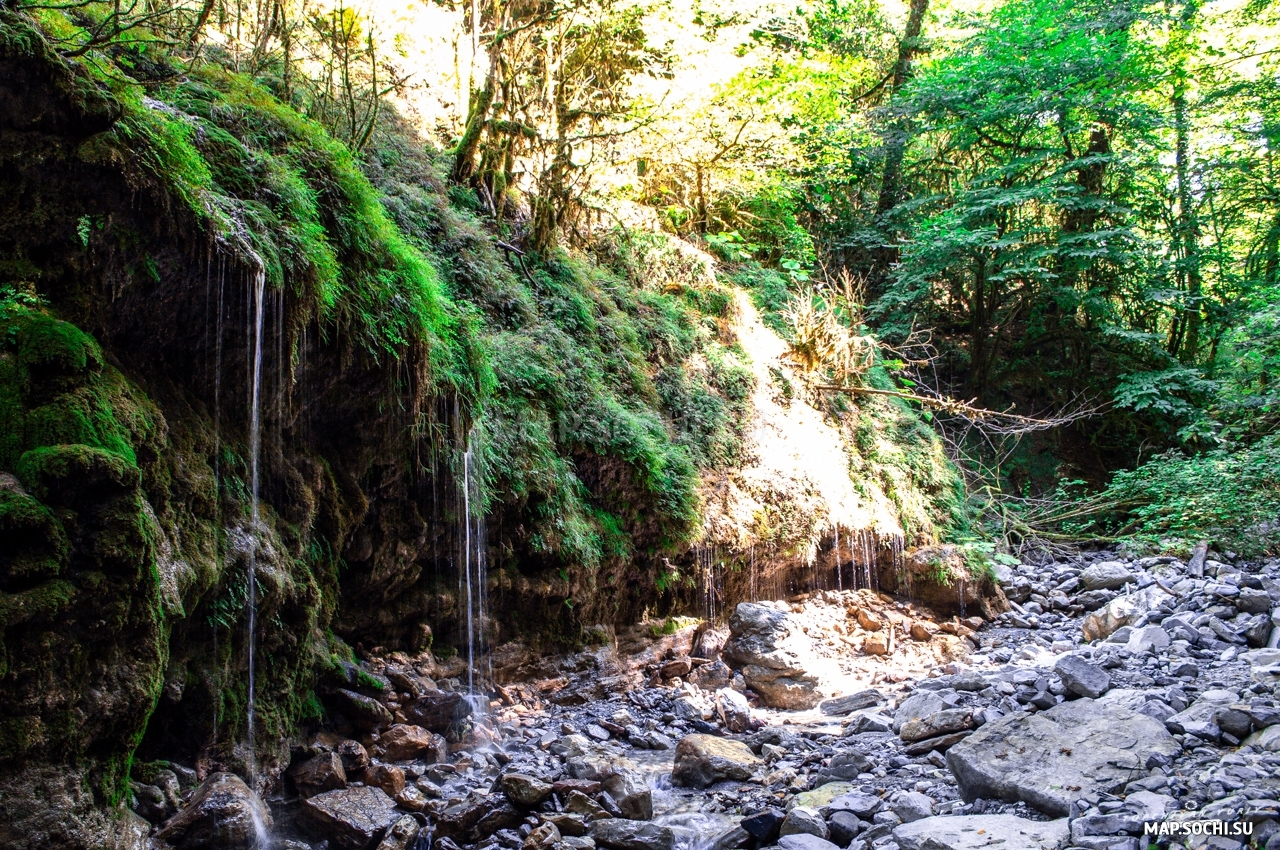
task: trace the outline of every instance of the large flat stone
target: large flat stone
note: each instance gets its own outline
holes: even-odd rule
[[[1069,844],[1070,834],[1066,818],[1045,822],[1032,821],[1011,815],[994,815],[946,816],[929,817],[903,824],[893,829],[893,835],[901,850],[1058,850]]]
[[[378,787],[362,786],[329,791],[302,801],[298,822],[311,834],[328,840],[345,850],[367,850],[400,816],[393,800]]]
[[[1081,797],[1115,792],[1132,780],[1145,774],[1147,761],[1153,755],[1173,756],[1182,749],[1160,722],[1121,706],[1082,699],[1063,703],[1037,714],[1020,713],[991,721],[947,752],[947,762],[965,799],[994,798],[1012,802],[1023,801],[1049,815],[1067,815],[1071,802]]]

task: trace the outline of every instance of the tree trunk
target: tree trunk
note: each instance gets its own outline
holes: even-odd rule
[[[1189,79],[1187,68],[1191,47],[1190,43],[1198,9],[1196,0],[1184,0],[1171,45],[1175,52],[1172,101],[1175,135],[1175,170],[1178,206],[1176,243],[1179,255],[1179,273],[1185,298],[1184,308],[1185,315],[1177,347],[1170,352],[1186,363],[1193,363],[1197,357],[1202,316],[1202,284],[1199,250],[1200,233],[1191,187],[1190,119],[1188,99]]]
[[[909,123],[905,117],[899,116],[891,121],[886,133],[885,144],[885,159],[876,212],[876,221],[882,232],[883,244],[872,250],[872,265],[869,276],[869,295],[878,295],[891,267],[898,261],[898,248],[893,244],[896,232],[888,215],[901,199],[901,171],[908,141]],[[891,88],[889,94],[890,103],[911,78],[913,71],[912,61],[919,52],[924,18],[929,8],[929,0],[910,0],[909,13],[892,73]]]

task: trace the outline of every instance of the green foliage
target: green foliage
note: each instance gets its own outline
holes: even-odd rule
[[[1158,549],[1207,539],[1222,547],[1250,555],[1280,552],[1280,528],[1275,520],[1280,514],[1280,436],[1272,434],[1247,447],[1217,449],[1191,456],[1175,451],[1157,457],[1134,470],[1118,472],[1097,500],[1097,508],[1091,517],[1065,526],[1070,531],[1084,533],[1099,527],[1112,534],[1123,534]]]

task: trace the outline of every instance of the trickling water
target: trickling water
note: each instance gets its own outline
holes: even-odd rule
[[[463,457],[463,569],[460,576],[461,590],[466,606],[465,619],[467,635],[468,681],[467,701],[471,705],[473,717],[480,723],[488,710],[488,699],[484,692],[486,683],[483,670],[478,668],[478,656],[483,654],[483,631],[485,622],[487,573],[485,559],[484,522],[482,516],[472,516],[473,487],[478,487],[478,482],[474,475],[471,440],[469,435]]]
[[[262,352],[264,321],[263,311],[265,283],[265,270],[260,261],[254,273],[252,293],[252,352],[250,385],[250,467],[251,541],[248,562],[248,666],[247,725],[250,784],[256,787],[255,724],[256,673],[256,628],[257,608],[256,581],[257,555],[260,542],[260,506],[259,501],[260,483],[259,462],[261,451],[261,402]]]
[[[840,557],[840,549],[839,526],[837,522],[834,527],[834,554],[835,570],[837,581],[837,590],[842,592],[843,588],[842,569]]]

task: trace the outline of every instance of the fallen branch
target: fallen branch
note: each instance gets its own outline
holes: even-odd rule
[[[1024,416],[1003,411],[997,411],[977,407],[971,403],[958,401],[950,398],[926,396],[900,391],[830,384],[818,385],[815,389],[852,394],[884,396],[917,402],[972,421],[1003,423],[1006,429],[1015,426],[1020,433],[1050,429],[1063,426],[1079,419],[1091,417],[1100,413],[1102,408],[1084,408],[1047,419]]]

